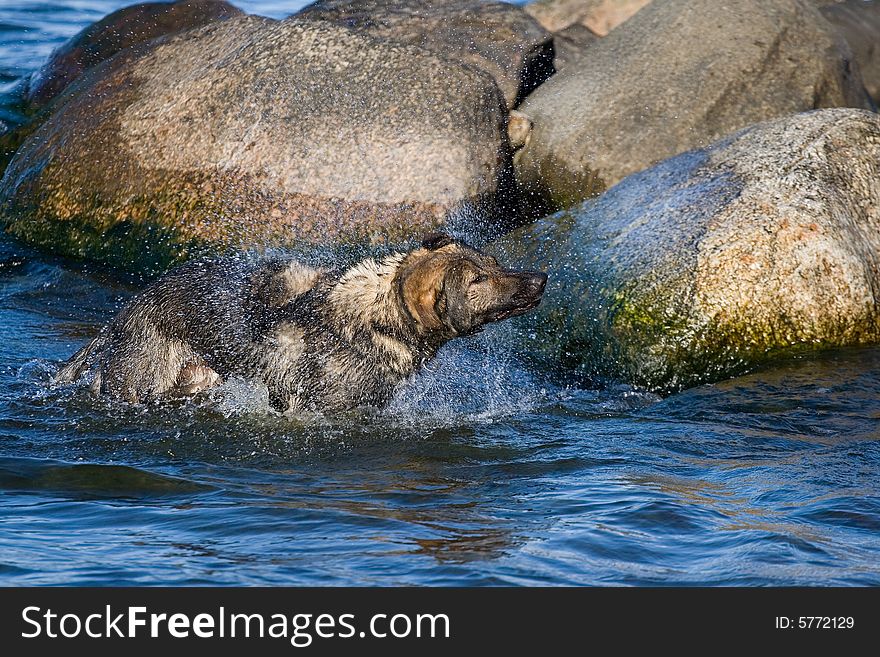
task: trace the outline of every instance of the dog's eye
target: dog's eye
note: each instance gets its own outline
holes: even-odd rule
[[[489,279],[487,275],[478,275],[478,276],[474,278],[471,284],[476,284],[485,282]]]

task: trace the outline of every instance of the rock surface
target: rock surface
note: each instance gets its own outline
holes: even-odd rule
[[[553,74],[553,51],[551,35],[521,8],[507,3],[481,0],[319,0],[300,11],[294,18],[329,20],[380,39],[399,42],[424,48],[440,56],[472,65],[492,75],[505,97],[509,108],[515,108],[522,99]]]
[[[824,17],[837,28],[839,33],[845,38],[853,52],[855,60],[858,64],[867,90],[876,103],[880,100],[880,0],[846,0],[842,2],[825,3],[821,10]]]
[[[58,94],[85,71],[108,59],[123,49],[161,37],[179,33],[215,21],[242,15],[242,11],[222,0],[179,0],[175,2],[154,2],[139,4],[119,9],[82,31],[54,52],[48,61],[30,80],[24,94],[26,100],[37,106],[45,104]]]
[[[800,0],[769,0],[759,3],[743,0],[728,0],[721,4],[706,0],[667,0],[650,4],[589,49],[589,66],[567,67],[531,94],[520,109],[535,122],[530,142],[516,157],[517,178],[540,200],[539,209],[563,208],[599,192],[628,175],[678,153],[706,145],[727,134],[761,120],[816,108],[843,106],[874,108],[845,42],[810,3]]]
[[[568,66],[577,65],[589,65],[585,60],[590,46],[598,39],[605,36],[612,30],[627,20],[651,0],[537,0],[524,6],[525,11],[534,17],[540,24],[553,33],[554,53],[554,67],[557,72]]]
[[[553,34],[554,50],[554,68],[558,72],[569,66],[575,66],[582,65],[585,61],[589,67],[588,55],[589,49],[600,38],[587,27],[579,23],[575,23]]]
[[[547,29],[555,33],[577,24],[588,28],[598,36],[604,36],[631,17],[652,0],[536,0],[525,6],[525,10]]]
[[[144,48],[130,48],[86,74],[76,89],[20,147],[0,183],[0,200],[8,230],[25,241],[69,255],[90,258],[128,268],[160,269],[204,246],[396,241],[425,231],[459,208],[480,208],[490,215],[511,168],[504,99],[489,75],[409,46],[381,42],[326,21],[272,21],[258,17],[241,17],[211,24]]]
[[[670,391],[739,374],[771,359],[823,348],[880,342],[880,116],[857,109],[827,109],[773,120],[750,127],[708,148],[684,153],[626,179],[600,197],[505,236],[497,248],[516,264],[549,272],[548,288],[540,307],[524,321],[526,348],[545,364],[574,370],[586,376],[618,378],[659,391]]]

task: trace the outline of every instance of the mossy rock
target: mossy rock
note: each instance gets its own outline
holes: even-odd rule
[[[682,154],[629,177],[598,198],[514,232],[499,242],[499,249],[518,265],[549,272],[548,288],[539,310],[521,320],[523,347],[538,363],[591,378],[624,380],[656,391],[667,392],[740,374],[769,361],[826,348],[880,343],[880,116],[857,109],[830,109],[804,113],[755,125],[705,149]]]
[[[389,244],[408,240],[458,215],[473,217],[487,233],[500,228],[512,183],[506,105],[501,92],[489,74],[441,58],[419,48],[381,41],[327,21],[276,21],[248,15],[214,23],[170,38],[128,48],[86,72],[47,108],[48,115],[22,142],[0,182],[0,211],[7,230],[27,242],[66,255],[87,258],[135,271],[160,270],[199,251],[284,245]]]

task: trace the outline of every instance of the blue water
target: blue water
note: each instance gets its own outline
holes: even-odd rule
[[[270,412],[263,390],[233,381],[205,401],[138,407],[95,399],[84,391],[51,388],[47,381],[59,362],[84,343],[139,285],[94,267],[41,255],[0,237],[0,584],[359,584],[477,585],[500,584],[716,584],[781,585],[880,584],[880,349],[846,350],[817,356],[664,399],[623,386],[600,391],[569,389],[545,373],[528,371],[508,348],[510,326],[496,326],[479,339],[450,345],[431,369],[411,383],[385,412],[293,421]],[[8,95],[19,77],[30,74],[61,41],[123,3],[109,0],[4,0],[0,5],[0,78]],[[280,17],[300,3],[239,1],[247,10]]]

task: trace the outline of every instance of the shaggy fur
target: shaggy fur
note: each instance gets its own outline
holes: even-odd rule
[[[56,377],[57,382],[88,381],[93,391],[140,403],[168,396],[189,395],[214,386],[233,376],[261,380],[268,388],[272,405],[282,411],[336,411],[363,405],[383,406],[398,385],[425,364],[447,340],[475,333],[486,324],[520,314],[538,305],[546,282],[544,273],[505,271],[495,259],[440,232],[427,236],[419,249],[378,260],[368,259],[341,273],[315,269],[289,259],[236,257],[191,262],[175,269],[131,299],[112,322],[65,364]]]

